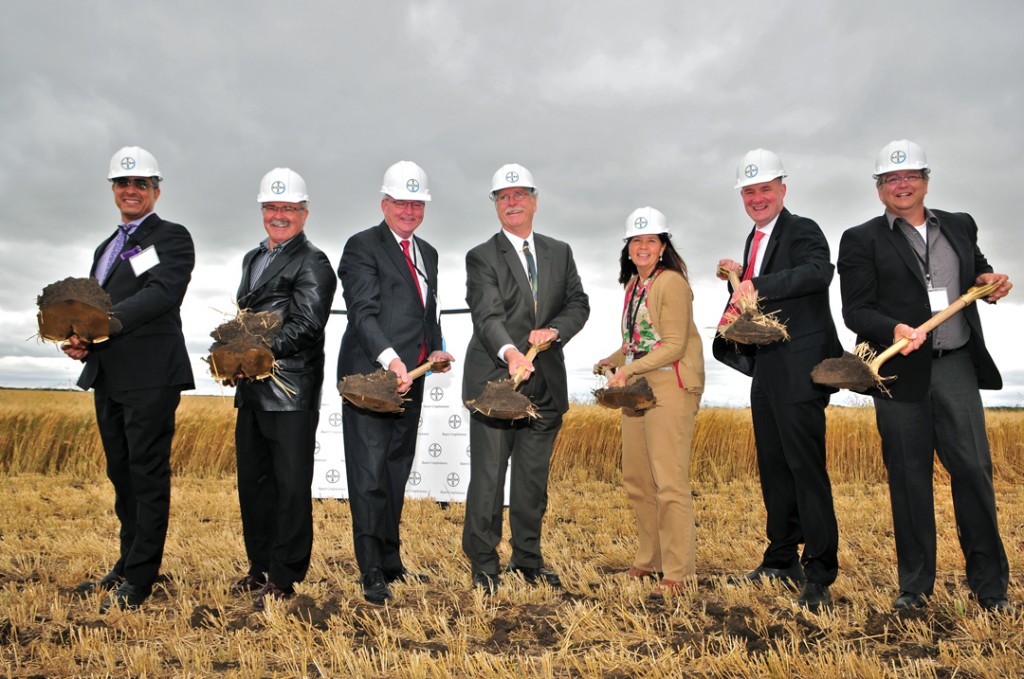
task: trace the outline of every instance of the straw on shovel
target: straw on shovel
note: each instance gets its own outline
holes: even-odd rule
[[[752,295],[740,295],[736,303],[740,314],[732,321],[718,329],[719,336],[739,344],[767,345],[780,340],[789,340],[789,335],[786,326],[777,320],[774,314],[764,314],[759,310],[756,297]],[[722,267],[718,267],[718,275],[726,275],[734,290],[739,290],[741,282],[736,272]]]
[[[531,402],[529,398],[517,391],[526,374],[526,367],[524,366],[518,370],[513,378],[488,382],[480,396],[474,400],[465,401],[466,408],[479,412],[487,417],[510,420],[538,417],[535,405]],[[532,362],[538,353],[548,348],[552,343],[548,342],[540,345],[531,345],[525,357],[528,362]]]
[[[894,380],[895,376],[881,376],[878,371],[884,363],[904,349],[911,341],[904,337],[876,356],[867,343],[861,343],[854,349],[854,353],[844,352],[843,356],[826,360],[815,366],[811,373],[811,377],[814,382],[821,385],[861,392],[874,387],[889,395],[884,383]],[[916,329],[919,332],[928,333],[975,301],[989,295],[999,288],[999,282],[981,286],[974,286],[943,310],[932,317]]]
[[[398,389],[401,381],[394,372],[381,370],[370,374],[349,375],[341,379],[338,384],[339,393],[344,399],[357,406],[380,413],[399,413],[404,411],[402,406],[405,401]],[[409,379],[414,380],[429,372],[442,370],[451,363],[447,360],[433,362],[428,360],[408,373]]]

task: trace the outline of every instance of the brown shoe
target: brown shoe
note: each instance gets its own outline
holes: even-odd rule
[[[624,573],[625,577],[636,579],[650,579],[659,580],[663,574],[652,571],[648,571],[637,567],[632,567]]]
[[[253,608],[259,612],[265,609],[267,598],[282,599],[288,599],[294,596],[294,591],[290,586],[286,590],[280,588],[271,581],[268,580],[264,586],[257,592],[255,599],[253,603]]]
[[[257,592],[265,586],[267,581],[266,576],[262,574],[255,575],[251,574],[246,574],[231,586],[230,591],[232,595],[239,596],[251,592]]]
[[[675,581],[666,579],[662,579],[658,585],[653,589],[648,598],[654,600],[663,600],[667,597],[672,597],[679,596],[685,593],[688,588],[688,583],[685,581]]]

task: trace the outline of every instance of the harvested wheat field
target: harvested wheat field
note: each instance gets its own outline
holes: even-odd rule
[[[0,391],[0,652],[5,676],[100,676],[559,677],[1004,677],[1024,675],[1023,618],[983,615],[967,593],[946,480],[936,473],[940,569],[936,592],[927,610],[896,614],[891,608],[896,582],[890,515],[870,409],[830,410],[830,452],[840,530],[840,575],[833,588],[834,608],[816,616],[794,606],[795,595],[779,585],[732,586],[726,578],[756,566],[764,546],[761,495],[753,470],[749,412],[707,409],[699,419],[693,476],[698,527],[698,583],[684,595],[661,604],[647,599],[650,586],[616,575],[630,566],[634,540],[633,516],[615,475],[616,415],[593,406],[575,406],[565,420],[568,432],[556,452],[545,532],[545,555],[567,586],[562,592],[506,577],[497,596],[489,600],[470,590],[468,567],[460,552],[462,506],[408,501],[403,532],[407,566],[431,574],[430,584],[395,585],[393,604],[377,607],[363,602],[352,552],[347,504],[329,499],[315,504],[316,540],[310,573],[293,601],[271,601],[266,612],[253,612],[249,599],[229,596],[228,587],[246,569],[232,468],[231,407],[225,399],[185,398],[181,409],[170,529],[161,583],[140,611],[98,614],[99,594],[81,598],[72,591],[81,579],[102,575],[112,562],[117,524],[91,418],[91,400],[84,394]],[[1024,558],[1024,491],[1020,487],[1024,413],[990,411],[1001,525],[1014,579],[1020,577]],[[1010,600],[1021,603],[1024,589],[1014,580]]]

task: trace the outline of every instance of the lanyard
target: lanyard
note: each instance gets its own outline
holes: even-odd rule
[[[630,294],[626,307],[626,312],[627,330],[629,334],[629,344],[632,349],[636,326],[641,306],[654,279],[663,270],[659,267],[642,285],[638,275]],[[641,292],[637,297],[638,288]]]

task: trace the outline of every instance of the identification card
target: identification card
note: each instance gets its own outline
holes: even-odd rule
[[[948,307],[950,303],[948,297],[947,288],[943,287],[941,288],[929,288],[928,291],[929,302],[933,316]]]
[[[625,364],[628,365],[632,363],[634,358],[632,352],[626,354],[625,359]]]
[[[151,245],[129,259],[136,277],[140,276],[147,271],[160,263],[160,261],[154,246]]]

